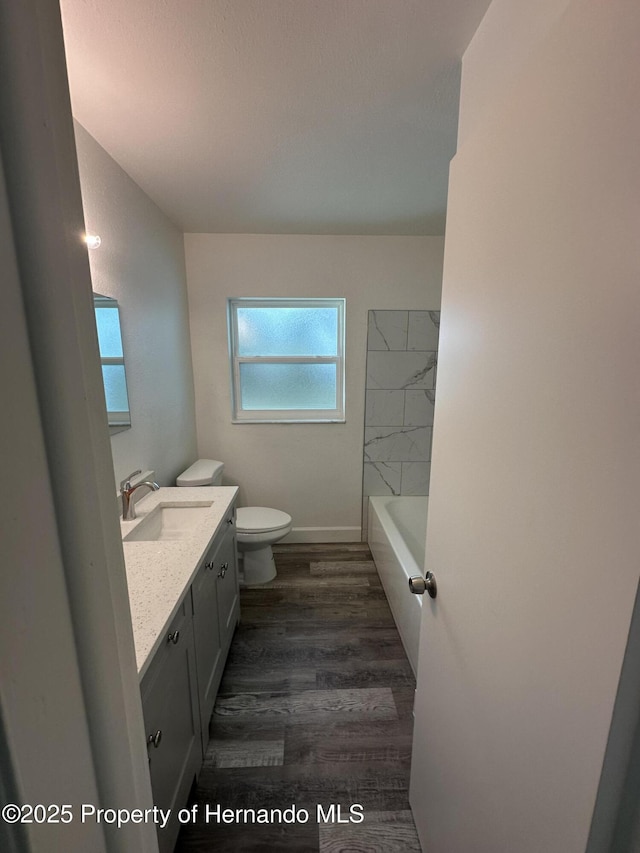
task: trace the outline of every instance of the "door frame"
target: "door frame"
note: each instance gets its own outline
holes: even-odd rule
[[[3,503],[19,512],[15,540],[7,543],[10,590],[21,598],[22,632],[27,644],[47,625],[71,632],[64,655],[53,634],[23,666],[20,687],[0,696],[3,738],[11,765],[3,784],[24,798],[30,789],[49,790],[48,802],[56,802],[62,768],[73,776],[73,787],[82,803],[95,796],[96,805],[149,808],[152,803],[136,662],[113,480],[113,468],[100,369],[83,216],[59,3],[55,0],[0,0],[0,76],[12,84],[0,89],[0,154],[6,180],[0,195],[2,257],[14,259],[3,301],[10,309],[13,375],[3,375],[3,389],[15,403],[15,417],[2,424],[5,436],[16,425],[35,436],[32,450],[7,461],[15,477],[3,478]],[[62,746],[46,772],[33,747],[38,741],[54,755],[60,732],[43,721],[42,732],[30,724],[35,703],[61,708],[87,732],[87,742],[65,751]],[[100,827],[104,840],[65,849],[158,851],[154,825],[130,824],[126,828]],[[36,614],[35,580],[54,575],[58,565],[61,600],[52,598],[45,618]],[[24,547],[42,534],[42,521],[48,512],[53,526],[35,564],[24,562]],[[57,661],[62,668],[60,683],[49,683],[44,694],[38,692],[40,681]],[[12,835],[10,843],[18,849],[31,850],[36,837]],[[74,666],[82,693],[74,704],[70,687]],[[35,443],[40,434],[43,454],[39,459]],[[23,482],[30,487],[25,495],[19,487]],[[12,602],[3,599],[3,612]]]

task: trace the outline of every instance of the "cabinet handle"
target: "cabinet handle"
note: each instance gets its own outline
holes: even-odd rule
[[[231,517],[227,519],[227,523],[231,525],[234,523],[233,517]]]
[[[205,568],[209,570],[212,570],[214,567],[214,562],[212,561],[205,563]]]
[[[222,564],[220,569],[218,573],[218,577],[223,578],[225,577],[228,567],[228,562],[226,562]]]
[[[162,737],[162,732],[163,731],[159,730],[152,734],[149,735],[147,741],[148,745],[152,745],[156,748],[158,748],[160,744]]]
[[[181,631],[177,630],[168,634],[167,641],[173,643],[175,646],[178,642],[180,637],[180,632]]]

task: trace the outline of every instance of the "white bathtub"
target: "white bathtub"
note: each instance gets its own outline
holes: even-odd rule
[[[428,497],[409,497],[377,496],[369,498],[368,527],[368,542],[395,621],[414,673],[417,672],[422,597],[411,593],[408,586],[408,578],[412,575],[425,575],[425,549]]]

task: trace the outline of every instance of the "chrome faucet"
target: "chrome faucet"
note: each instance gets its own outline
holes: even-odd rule
[[[136,518],[135,503],[131,498],[137,489],[144,486],[155,492],[160,488],[156,482],[150,481],[145,481],[132,486],[130,480],[134,477],[142,473],[141,470],[136,470],[127,476],[120,484],[120,493],[122,500],[122,520],[132,520]]]

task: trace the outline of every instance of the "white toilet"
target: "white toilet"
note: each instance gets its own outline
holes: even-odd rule
[[[266,583],[277,575],[271,546],[280,540],[290,532],[292,524],[292,517],[283,511],[262,507],[240,507],[236,514],[236,529],[239,554],[243,563],[240,583],[247,585]],[[224,463],[215,460],[199,459],[177,478],[176,485],[182,487],[221,486]]]

